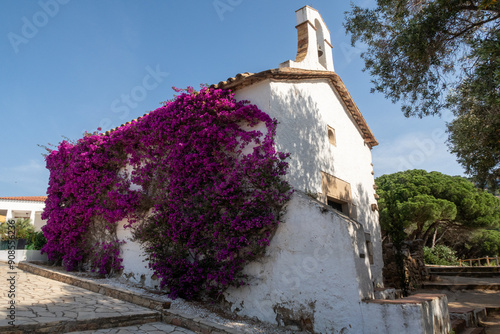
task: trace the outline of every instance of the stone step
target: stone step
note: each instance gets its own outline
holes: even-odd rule
[[[486,317],[486,310],[483,308],[476,309],[472,308],[457,308],[449,307],[449,312],[451,323],[452,328],[456,334],[480,334],[485,332],[483,327],[479,327],[482,323],[482,322]]]
[[[429,273],[433,274],[435,272],[445,272],[464,273],[485,272],[497,274],[500,274],[500,267],[498,266],[485,266],[471,267],[449,266],[431,266],[427,265],[426,268],[427,269]]]
[[[486,318],[486,308],[472,308],[458,307],[460,308],[454,307],[449,307],[449,312],[450,320],[461,320],[465,321],[465,327],[474,328],[472,327],[477,327],[482,323],[480,322]]]
[[[462,272],[442,271],[432,271],[431,270],[430,275],[437,276],[451,276],[472,277],[478,278],[493,277],[500,277],[500,273],[494,272],[478,272],[480,271],[472,272]]]
[[[460,290],[489,290],[500,291],[500,284],[494,283],[496,284],[487,284],[465,283],[450,283],[428,282],[424,282],[421,286],[422,289],[436,289],[440,290],[444,289],[453,291]]]
[[[462,333],[466,328],[466,321],[463,319],[454,319],[450,321],[452,330],[457,334]]]
[[[196,332],[188,330],[178,327],[160,322],[156,322],[154,323],[150,323],[139,325],[119,327],[111,329],[91,330],[86,331],[82,331],[70,332],[72,334],[112,334],[110,333],[118,334],[116,333],[123,334],[131,333],[138,334],[149,334],[153,333],[158,334],[162,333],[179,334],[197,334]]]
[[[127,326],[139,325],[161,321],[161,314],[155,311],[151,311],[147,313],[134,314],[110,317],[95,317],[83,320],[77,320],[55,321],[52,319],[47,318],[46,321],[41,321],[37,324],[20,324],[13,326],[0,326],[0,333],[16,334],[20,334],[24,333],[28,334],[41,333],[66,333],[78,331],[96,330]]]
[[[500,307],[487,307],[486,310],[486,312],[488,316],[493,315],[498,316],[500,320]]]
[[[487,317],[481,322],[482,324],[486,329],[486,333],[490,334],[491,333],[500,333],[500,312],[496,311],[490,311],[490,309],[487,309]]]

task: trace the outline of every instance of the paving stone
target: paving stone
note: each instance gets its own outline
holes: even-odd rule
[[[53,317],[48,317],[38,316],[35,318],[31,318],[30,321],[34,321],[40,324],[51,324],[59,321],[57,319]]]
[[[85,320],[97,318],[97,314],[94,312],[78,312],[77,319],[78,320]],[[115,315],[117,314],[115,313],[111,313]]]
[[[104,329],[93,331],[86,331],[72,332],[72,334],[89,334],[93,333],[98,334],[127,334],[131,333],[138,334],[166,334],[164,333],[173,334],[195,334],[195,332],[182,328],[177,327],[172,325],[165,324],[160,322],[151,323],[137,326],[131,326],[109,329]]]
[[[32,320],[28,319],[22,320],[17,320],[16,318],[16,325],[23,325],[32,324],[36,324],[36,322]]]
[[[64,311],[63,313],[64,317],[75,318],[76,318],[78,313],[73,311]]]
[[[55,317],[57,316],[56,313],[45,311],[43,312],[39,312],[38,311],[37,316],[42,317]]]
[[[9,324],[10,319],[7,318],[9,310],[5,307],[0,307],[0,332],[31,332],[35,330],[40,333],[63,333],[71,330],[75,333],[144,333],[195,333],[181,328],[177,331],[178,327],[157,322],[160,318],[160,314],[153,310],[61,282],[29,273],[16,268],[13,272],[15,272],[15,325],[31,327],[13,328]],[[10,305],[9,289],[0,287],[0,305]],[[0,281],[7,280],[13,274],[8,274],[9,270],[7,264],[0,262]],[[114,328],[100,329],[112,325],[120,326],[120,324],[135,325]],[[153,321],[154,325],[144,324]]]

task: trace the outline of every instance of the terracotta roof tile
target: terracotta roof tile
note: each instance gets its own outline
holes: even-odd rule
[[[109,135],[112,132],[120,128],[125,126],[126,125],[132,124],[137,122],[147,115],[149,114],[147,112],[146,114],[124,124],[121,124],[120,126],[113,128],[109,130],[104,133],[105,135]]]
[[[28,201],[45,202],[45,201],[47,198],[47,196],[22,196],[18,197],[0,197],[0,200],[11,200],[24,201]]]

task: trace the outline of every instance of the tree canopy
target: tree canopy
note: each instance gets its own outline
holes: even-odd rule
[[[500,178],[500,32],[496,32],[496,40],[485,41],[481,48],[476,49],[477,59],[474,72],[469,75],[469,79],[461,82],[457,89],[449,96],[450,106],[457,118],[448,125],[449,141],[451,152],[457,155],[458,160],[465,169],[468,174],[475,176],[475,180],[481,188],[488,187],[493,190],[497,189]]]
[[[452,151],[469,174],[474,176],[479,185],[496,187],[500,176],[500,112],[500,2],[496,0],[377,0],[377,4],[372,10],[354,5],[346,15],[345,29],[351,34],[352,44],[365,43],[369,48],[361,55],[365,62],[365,68],[371,75],[374,86],[371,90],[381,92],[393,102],[401,102],[405,116],[422,116],[439,114],[444,109],[450,109],[457,118],[449,124],[449,144]]]
[[[376,179],[377,191],[380,197],[379,201],[380,219],[382,229],[393,237],[411,239],[423,239],[427,242],[432,234],[440,227],[444,230],[448,228],[468,228],[495,227],[500,225],[500,200],[487,192],[476,188],[473,183],[462,177],[446,175],[438,172],[427,172],[423,170],[410,170],[382,176]]]

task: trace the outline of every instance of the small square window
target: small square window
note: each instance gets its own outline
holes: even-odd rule
[[[328,130],[328,137],[329,143],[335,146],[336,146],[336,140],[335,133],[335,129],[329,126],[327,126]]]
[[[343,212],[343,203],[340,202],[330,198],[327,198],[327,202],[328,206],[329,206],[338,211]]]
[[[340,212],[341,212],[350,217],[351,216],[349,211],[350,209],[350,207],[348,203],[343,201],[338,200],[327,196],[327,205]]]

